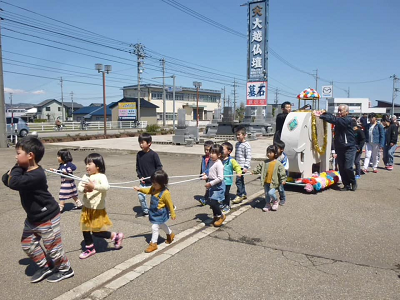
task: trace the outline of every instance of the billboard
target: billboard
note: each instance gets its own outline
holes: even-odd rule
[[[136,121],[137,119],[137,115],[136,102],[122,102],[118,103],[118,116],[120,121]]]
[[[248,82],[247,85],[247,95],[246,100],[247,98],[246,105],[249,106],[266,106],[267,104],[267,86],[268,82],[264,81],[260,81],[262,82]]]

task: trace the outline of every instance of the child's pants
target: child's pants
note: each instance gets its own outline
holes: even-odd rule
[[[394,154],[397,148],[397,145],[392,145],[394,146],[386,145],[388,146],[384,146],[383,151],[383,161],[386,167],[387,166],[393,166],[394,156]]]
[[[225,185],[225,198],[223,202],[223,205],[226,206],[230,206],[230,191],[231,185]]]
[[[380,148],[380,144],[374,143],[367,143],[366,145],[365,156],[364,165],[364,169],[366,169],[369,167],[370,159],[373,165],[373,168],[377,168],[379,161],[378,156]]]
[[[146,200],[146,194],[144,194],[140,192],[138,192],[138,198],[144,214],[148,214],[148,206]],[[140,187],[143,188],[150,188],[151,186],[150,184],[149,186],[142,184],[144,183],[140,183]]]
[[[266,184],[268,183],[264,184],[264,188],[265,194],[266,204],[272,203],[278,200],[276,194],[276,189],[274,188],[270,188],[270,184]]]
[[[160,227],[166,234],[171,234],[172,232],[172,230],[165,224],[167,223],[162,223],[164,224],[152,224],[152,235],[151,242],[156,244],[158,243],[159,231]]]
[[[92,235],[101,238],[107,239],[111,239],[111,232],[107,231],[97,232],[93,232],[91,235],[91,232],[87,231],[83,231],[83,235],[85,244],[87,246],[89,246],[93,244],[93,240]]]
[[[354,163],[355,167],[355,174],[360,176],[361,174],[360,159],[361,159],[362,151],[361,149],[359,152],[356,152]]]
[[[284,191],[284,186],[285,185],[281,184],[278,189],[280,198],[280,202],[281,202],[283,206],[283,202],[284,204],[286,200],[285,189]]]
[[[26,218],[21,241],[22,249],[39,267],[43,267],[49,265],[46,258],[46,254],[39,241],[42,240],[48,254],[54,262],[54,266],[61,271],[67,271],[70,267],[70,263],[65,254],[61,238],[60,218],[60,214],[51,219],[42,223],[31,223]]]
[[[245,188],[244,176],[236,176],[237,195],[239,196],[243,196],[247,195]]]

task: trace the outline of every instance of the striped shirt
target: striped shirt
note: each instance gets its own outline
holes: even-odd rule
[[[242,142],[237,142],[235,146],[235,159],[242,168],[250,169],[251,157],[251,148],[250,144],[246,141]]]

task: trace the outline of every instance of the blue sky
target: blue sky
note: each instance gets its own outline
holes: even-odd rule
[[[237,84],[238,101],[244,103],[247,59],[247,42],[245,38],[220,30],[185,13],[160,0],[113,1],[95,0],[77,1],[10,0],[0,2],[2,10],[2,34],[3,64],[4,72],[5,98],[9,103],[9,93],[13,92],[13,102],[37,103],[50,98],[61,99],[61,88],[58,78],[63,77],[64,100],[70,102],[70,93],[74,92],[74,101],[86,105],[95,102],[102,102],[101,75],[94,70],[94,63],[112,64],[113,70],[107,77],[107,103],[122,99],[121,86],[137,84],[136,67],[136,57],[128,53],[129,44],[142,43],[149,57],[145,59],[145,63],[142,83],[162,83],[162,79],[151,79],[162,74],[159,58],[166,57],[166,77],[175,73],[177,86],[192,86],[193,81],[202,81],[203,88],[219,90],[226,87],[226,94],[233,98],[233,82],[235,77]],[[269,104],[275,100],[275,92],[278,88],[278,102],[289,101],[297,103],[295,96],[307,87],[315,87],[315,77],[310,75],[318,69],[319,78],[318,89],[334,80],[334,97],[347,97],[346,90],[350,88],[350,97],[369,97],[374,106],[377,99],[391,101],[393,80],[388,77],[395,74],[400,78],[400,41],[398,37],[400,1],[388,0],[319,1],[315,0],[270,0],[269,47],[297,69],[288,66],[269,52]],[[213,0],[191,1],[175,0],[181,4],[212,20],[243,34],[247,33],[247,8],[239,6],[246,0]],[[60,31],[87,41],[79,41],[54,33]],[[49,47],[24,41],[28,40],[53,46]],[[97,35],[81,31],[77,27],[102,35]],[[54,32],[37,30],[37,26]],[[71,51],[85,53],[92,56],[85,56]],[[400,92],[395,102],[400,104]],[[34,75],[28,76],[8,72],[13,72]],[[167,79],[166,83],[172,84],[172,80]]]

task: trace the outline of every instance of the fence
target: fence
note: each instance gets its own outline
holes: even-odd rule
[[[104,121],[93,121],[91,122],[87,122],[83,129],[80,122],[66,122],[62,123],[62,130],[68,131],[93,130],[99,130],[104,129]],[[108,121],[106,123],[107,129],[118,129],[122,130],[127,129],[145,129],[147,126],[147,121],[140,121],[138,125],[135,121]],[[54,123],[29,123],[29,128],[31,132],[33,131],[44,132],[57,131],[58,129]]]

